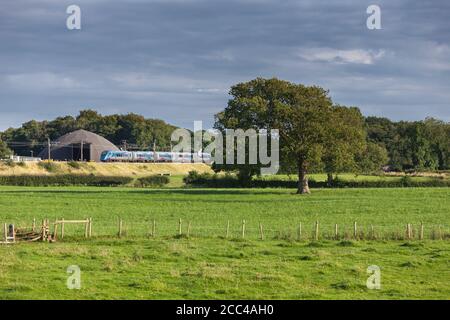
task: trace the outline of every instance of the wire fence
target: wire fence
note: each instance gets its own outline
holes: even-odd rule
[[[261,240],[315,241],[322,240],[334,240],[338,241],[349,240],[450,240],[450,226],[446,224],[438,224],[410,223],[383,225],[354,222],[350,223],[322,223],[318,221],[312,222],[296,222],[283,226],[274,226],[270,223],[244,220],[240,221],[218,221],[208,225],[199,221],[192,221],[180,219],[148,219],[144,221],[120,218],[97,221],[91,218],[85,218],[92,221],[90,238],[152,238],[156,239],[173,238],[211,238],[234,239]],[[78,225],[66,224],[65,229],[65,240],[82,238],[85,234],[86,229],[85,225]],[[12,221],[8,224],[14,224],[16,228],[33,229],[31,221]],[[33,225],[36,230],[40,230],[41,222],[34,220]],[[55,223],[50,220],[50,232],[54,232]]]

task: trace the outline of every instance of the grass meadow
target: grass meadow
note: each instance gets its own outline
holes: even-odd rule
[[[93,239],[83,239],[83,226],[66,226],[66,238],[55,243],[23,243],[12,246],[0,246],[0,299],[279,299],[450,299],[450,190],[446,188],[351,189],[317,189],[309,196],[294,196],[294,190],[276,189],[200,189],[178,188],[153,189],[74,187],[56,188],[0,187],[0,222],[14,223],[19,226],[31,226],[33,219],[76,219],[93,217]],[[381,267],[382,290],[370,290],[366,288],[367,268],[370,264]],[[82,289],[69,291],[66,286],[68,265],[78,265],[82,273]],[[421,222],[425,227],[425,241],[402,239],[406,223],[411,223],[415,232]],[[372,226],[378,235],[377,240],[357,241],[351,237],[355,220],[361,233]],[[310,239],[317,219],[320,223],[321,238],[317,242]],[[117,237],[119,218],[123,219],[124,233],[122,239]],[[340,240],[330,240],[336,223],[339,227]],[[443,240],[428,240],[438,227]],[[399,240],[386,240],[382,234],[399,234]],[[246,220],[246,235],[242,240],[242,220]],[[156,221],[156,234],[151,238],[153,221]],[[302,237],[298,240],[298,226],[302,223]],[[264,240],[260,240],[260,223],[264,229]],[[228,221],[230,221],[229,237],[225,238]],[[178,236],[180,218],[183,236]],[[190,238],[185,236],[190,222]]]

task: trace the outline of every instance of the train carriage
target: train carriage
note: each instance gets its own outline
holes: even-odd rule
[[[101,155],[100,162],[151,162],[184,163],[190,163],[198,161],[199,159],[203,162],[208,164],[212,163],[212,159],[211,154],[207,153],[184,153],[164,152],[142,151],[104,151]]]

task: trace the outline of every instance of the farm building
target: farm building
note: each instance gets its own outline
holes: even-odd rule
[[[50,158],[54,160],[63,161],[91,161],[100,162],[100,158],[103,151],[112,150],[119,150],[114,144],[102,137],[94,133],[84,130],[77,130],[61,137],[51,144],[50,149]],[[48,159],[49,151],[47,146],[38,156],[43,159]]]

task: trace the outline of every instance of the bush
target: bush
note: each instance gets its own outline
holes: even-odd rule
[[[403,176],[402,178],[401,176],[400,183],[401,183],[403,187],[409,187],[413,186],[413,182],[410,176]]]
[[[81,164],[78,162],[74,161],[70,161],[66,163],[68,164],[67,165],[72,168],[75,169],[79,170],[80,168],[81,170]]]
[[[24,175],[12,176],[0,176],[0,185],[29,186],[117,186],[129,184],[133,179],[129,177],[107,176],[81,175],[72,175],[69,174],[65,175],[39,176]]]
[[[184,183],[187,185],[216,188],[235,188],[242,187],[240,180],[236,177],[228,174],[224,175],[221,175],[205,173],[200,174],[195,171],[190,171],[187,176],[183,178]]]
[[[142,177],[137,179],[136,184],[136,186],[141,187],[161,187],[170,183],[170,178],[166,176],[158,175],[151,175],[153,176]]]
[[[43,162],[39,162],[38,165],[40,167],[51,173],[57,172],[58,170],[58,166],[54,163],[53,162],[41,161]]]
[[[297,181],[293,180],[275,180],[255,179],[251,180],[250,185],[242,185],[238,178],[232,175],[202,174],[192,171],[183,180],[187,185],[210,188],[240,188],[244,187],[257,188],[297,188]],[[407,176],[400,179],[384,180],[365,180],[351,181],[343,180],[337,177],[333,181],[330,187],[326,181],[316,181],[313,179],[309,179],[309,186],[312,188],[382,188],[409,187],[450,187],[450,181],[437,178],[434,179],[414,180]]]
[[[360,181],[347,181],[336,178],[331,187],[342,188],[389,188],[412,187],[450,187],[450,180],[445,180],[438,178],[434,178],[419,180],[414,180],[409,176],[405,176],[399,179],[391,179],[367,181],[362,180]]]
[[[13,160],[9,159],[4,161],[3,160],[4,165],[8,166],[9,167],[15,167],[16,165],[16,164]]]

